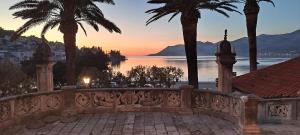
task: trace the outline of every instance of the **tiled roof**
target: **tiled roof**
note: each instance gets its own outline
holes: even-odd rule
[[[255,94],[256,95],[264,98],[287,97],[300,97],[300,55],[299,57],[289,60],[285,62],[281,63],[265,68],[256,71],[240,76],[234,78],[233,81],[233,87],[238,90],[247,93]]]

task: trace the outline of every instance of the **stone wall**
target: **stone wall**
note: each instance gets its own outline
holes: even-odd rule
[[[260,123],[290,123],[299,122],[300,120],[300,98],[280,98],[276,99],[266,99],[260,100],[258,107],[259,112],[258,114],[258,118]]]

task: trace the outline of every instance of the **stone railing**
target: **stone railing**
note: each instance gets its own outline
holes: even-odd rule
[[[229,95],[216,92],[206,91],[194,91],[192,95],[192,107],[195,112],[203,113],[216,116],[216,117],[220,117],[229,120],[233,122],[238,122],[238,121],[242,114],[242,110],[244,106],[244,102],[241,97],[235,96],[231,96]]]
[[[260,132],[259,128],[257,125],[257,110],[258,112],[257,106],[259,99],[259,98],[253,95],[242,96],[223,94],[223,93],[208,91],[204,91],[198,90],[200,91],[194,91],[192,94],[192,108],[194,112],[198,113],[202,113],[216,117],[222,118],[230,121],[237,125],[239,127],[240,127],[242,133],[246,133],[255,134]]]
[[[96,89],[94,90],[79,90],[75,92],[74,96],[75,105],[79,112],[83,113],[87,112],[110,111],[180,111],[183,106],[181,90],[177,89]]]
[[[64,116],[61,118],[71,117],[77,114],[84,113],[112,112],[131,111],[170,111],[193,115],[193,113],[204,113],[229,120],[240,126],[243,131],[247,130],[248,125],[255,125],[257,122],[257,107],[258,99],[250,96],[245,96],[241,97],[228,95],[210,91],[195,90],[190,86],[184,86],[179,89],[165,89],[143,88],[122,88],[100,89],[81,89],[79,90],[74,87],[65,87],[64,90],[45,93],[36,93],[0,99],[0,128],[4,129],[6,127],[12,126],[28,120],[29,119],[39,119],[48,116]],[[254,130],[253,126],[250,130]]]
[[[289,122],[287,123],[294,122],[300,122],[300,98],[281,98],[277,99],[261,99],[258,105],[258,116],[259,122],[264,123],[282,123]]]
[[[11,97],[5,98],[0,99],[0,129],[5,127],[9,127],[10,125],[14,125],[25,121],[29,119],[43,117],[47,115],[56,115],[60,113],[60,112],[63,108],[64,99],[61,94],[62,91],[54,91],[56,92],[40,93],[36,93],[30,94]]]

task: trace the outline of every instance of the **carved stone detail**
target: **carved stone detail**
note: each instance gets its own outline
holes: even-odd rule
[[[80,107],[84,108],[89,107],[89,106],[91,102],[94,107],[108,107],[112,108],[114,107],[118,108],[133,107],[162,107],[164,103],[164,101],[167,101],[167,106],[165,107],[180,107],[181,103],[181,92],[179,91],[165,91],[143,90],[125,90],[123,91],[108,91],[86,92],[80,92],[76,93],[75,100],[77,106]],[[166,92],[166,94],[163,93]]]
[[[133,91],[125,91],[123,92],[116,92],[116,105],[117,107],[122,106],[134,105],[137,104],[137,105],[139,104],[139,100],[140,100],[138,95]]]
[[[210,93],[200,92],[193,92],[192,101],[192,107],[199,110],[203,110],[215,112],[221,112],[230,115],[234,117],[240,117],[241,113],[242,105],[242,100],[238,98],[233,97],[226,95]]]
[[[241,115],[241,111],[242,107],[241,103],[242,103],[240,99],[233,98],[231,101],[231,110],[232,116],[236,117],[240,117]]]
[[[290,117],[291,109],[291,105],[287,104],[269,104],[267,105],[268,117],[271,119],[289,119]]]
[[[163,104],[163,93],[160,91],[141,91],[138,93],[139,97],[140,98],[143,100],[140,100],[140,104],[144,106],[159,106]]]
[[[180,91],[167,91],[167,106],[172,107],[179,107],[181,104],[181,95]]]
[[[114,105],[114,93],[112,92],[93,92],[92,95],[93,105],[97,107],[113,107]]]
[[[41,110],[41,100],[39,96],[30,96],[32,97],[27,97],[15,100],[15,114],[19,116],[24,115],[29,115],[33,113],[37,112]]]
[[[4,103],[0,103],[0,122],[2,122],[8,120],[10,116],[11,110],[11,108],[8,102],[2,102]]]
[[[89,106],[90,104],[90,98],[88,94],[90,93],[79,92],[81,93],[76,93],[75,96],[75,102],[76,106],[85,108]]]
[[[62,105],[63,99],[61,95],[60,94],[56,94],[54,95],[49,95],[45,97],[45,106],[47,110],[54,110],[59,109]]]
[[[212,99],[212,101],[211,105],[212,109],[216,110],[217,111],[225,112],[229,112],[229,98],[222,95],[214,95]]]
[[[195,108],[199,108],[206,109],[210,108],[210,102],[209,97],[208,97],[203,94],[197,94],[193,93],[192,99],[193,107]]]

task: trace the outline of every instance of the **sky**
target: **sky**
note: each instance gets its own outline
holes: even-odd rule
[[[179,16],[175,17],[172,22],[168,22],[169,16],[166,17],[153,23],[148,26],[144,23],[152,16],[145,13],[146,10],[157,7],[160,5],[147,4],[145,0],[115,0],[116,5],[98,4],[99,8],[103,11],[105,17],[113,22],[121,28],[123,34],[110,33],[101,27],[99,32],[96,32],[92,27],[85,25],[89,36],[85,36],[82,30],[80,29],[77,35],[77,46],[81,47],[86,46],[97,46],[101,47],[105,50],[119,50],[127,56],[138,56],[145,55],[157,52],[168,46],[183,43],[182,31]],[[264,2],[260,3],[261,10],[260,11],[257,30],[257,34],[279,34],[288,33],[300,29],[300,0],[273,0],[276,6],[274,7],[270,4]],[[223,39],[224,29],[228,29],[229,40],[234,40],[246,36],[246,31],[245,16],[237,13],[229,12],[230,18],[208,10],[202,10],[201,13],[202,16],[198,24],[198,35],[197,40],[205,42],[208,41],[213,42],[217,42]],[[12,15],[13,11],[8,10],[8,8],[20,0],[1,0],[0,7],[0,27],[10,30],[15,30],[23,24],[26,20],[14,19]],[[53,29],[46,34],[46,38],[51,41],[63,41],[63,36],[57,29]],[[36,27],[23,34],[26,36],[34,35],[40,37],[41,27]],[[243,9],[243,4],[237,4],[241,13]]]

